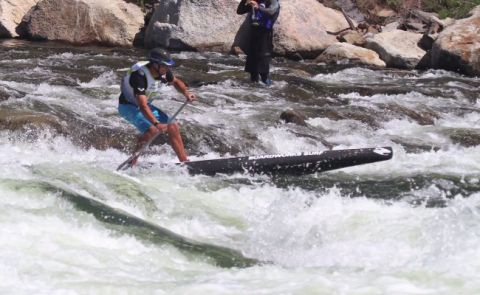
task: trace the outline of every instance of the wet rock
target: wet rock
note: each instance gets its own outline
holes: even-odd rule
[[[114,128],[101,126],[81,120],[74,120],[67,121],[59,116],[36,112],[24,111],[20,110],[0,109],[0,125],[2,130],[7,130],[21,133],[26,138],[30,140],[36,140],[46,130],[50,130],[52,136],[62,135],[70,138],[74,144],[83,148],[94,148],[102,150],[112,148],[124,150],[133,148],[136,138],[135,132],[127,132],[118,128]]]
[[[79,128],[76,126],[72,127],[72,131],[70,135],[74,144],[86,149],[93,148],[100,150],[105,150],[111,148],[120,150],[133,151],[137,139],[137,135],[136,131],[129,132],[122,129],[96,125],[94,124],[88,124],[88,126],[80,125],[83,128]],[[166,138],[162,140],[166,143]]]
[[[307,126],[307,123],[305,122],[306,118],[306,116],[297,111],[291,110],[286,110],[281,113],[280,118],[283,122],[288,123],[292,123],[303,126]]]
[[[344,107],[342,108],[329,109],[318,112],[317,115],[319,117],[326,117],[332,120],[353,120],[361,122],[365,124],[374,129],[380,128],[380,120],[381,114],[373,112],[367,108],[361,107]]]
[[[456,144],[459,144],[463,146],[469,147],[476,146],[480,145],[480,133],[474,130],[470,129],[454,129],[448,131],[450,139]]]
[[[17,88],[15,86],[11,87],[12,86],[0,86],[0,101],[5,100],[24,97],[27,93],[13,88]]]
[[[432,50],[432,67],[439,68],[458,72],[469,75],[480,75],[480,6],[477,6],[471,13],[470,17],[465,19],[459,20],[441,32],[434,44]]]
[[[288,72],[293,75],[297,77],[298,77],[302,78],[307,79],[311,78],[312,75],[304,70],[300,69],[290,69]]]
[[[3,87],[0,87],[0,101],[3,101],[9,99],[10,95],[8,91]]]
[[[407,153],[418,153],[427,152],[432,150],[437,151],[441,149],[440,147],[436,146],[421,144],[408,142],[407,139],[398,139],[394,138],[393,137],[392,142],[399,144],[404,148]]]
[[[422,109],[413,110],[401,105],[393,103],[386,106],[385,108],[395,113],[399,114],[403,117],[405,116],[415,121],[420,125],[434,125],[435,122],[440,116],[433,111],[429,110],[420,110]]]
[[[416,45],[423,35],[420,34],[398,30],[390,32],[386,32],[375,35],[373,38],[367,39],[366,47],[378,53],[381,59],[385,62],[388,67],[411,69],[414,69],[426,52]]]
[[[356,46],[346,43],[338,43],[332,45],[325,50],[321,55],[317,57],[316,62],[331,62],[337,63],[342,60],[346,60],[348,64],[349,63],[354,64],[371,65],[379,67],[385,67],[385,62],[380,59],[378,54],[374,51]]]
[[[293,83],[288,84],[285,90],[285,99],[290,102],[296,103],[300,102],[305,103],[318,103],[313,100],[311,94],[313,90],[314,92],[315,87],[311,87],[311,85],[304,85],[303,82],[304,80],[300,78],[295,78],[289,77],[288,81],[294,81],[298,82],[294,86]],[[320,103],[319,104],[323,103],[323,101]]]
[[[211,152],[212,150],[222,155],[228,154],[233,155],[241,154],[248,150],[252,149],[255,143],[259,141],[255,134],[246,132],[241,135],[242,140],[238,140],[237,138],[231,136],[231,134],[225,134],[225,132],[218,132],[226,127],[222,125],[213,126],[215,125],[209,125],[208,127],[195,125],[196,124],[185,124],[181,126],[182,136],[184,140],[185,147],[188,152],[193,154],[200,155]]]
[[[139,7],[133,4],[118,0],[101,1],[91,0],[41,0],[24,18],[25,25],[29,38],[36,40],[59,40],[81,45],[95,43],[114,46],[132,46],[134,38],[144,24],[143,13]]]
[[[25,132],[35,130],[35,129],[39,131],[48,128],[52,129],[56,133],[62,134],[66,134],[67,130],[66,126],[59,121],[58,118],[52,115],[32,112],[24,111],[20,111],[9,109],[0,109],[0,125],[2,130],[19,131]]]
[[[356,107],[357,108],[342,110],[341,115],[346,119],[350,119],[362,122],[363,123],[374,129],[376,129],[380,128],[380,124],[377,116],[370,110],[366,108]]]
[[[17,31],[18,27],[22,21],[23,18],[31,8],[37,4],[41,0],[28,0],[16,1],[0,0],[0,37],[4,38],[8,38],[19,37],[20,34]]]

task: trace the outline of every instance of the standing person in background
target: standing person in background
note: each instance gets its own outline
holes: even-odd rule
[[[248,13],[251,27],[251,33],[249,37],[249,43],[247,51],[247,58],[245,67],[245,71],[250,73],[251,82],[258,82],[260,78],[263,83],[267,85],[273,84],[269,77],[269,71],[272,49],[273,51],[273,25],[278,17],[280,8],[278,0],[241,0],[237,9],[237,14],[243,14]]]

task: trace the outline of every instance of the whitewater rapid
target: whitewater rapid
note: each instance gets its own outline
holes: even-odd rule
[[[355,68],[345,69],[280,61],[273,62],[275,86],[268,88],[250,84],[243,72],[242,58],[205,53],[180,53],[173,55],[180,65],[174,70],[190,83],[200,100],[178,115],[191,159],[215,158],[219,156],[311,152],[327,148],[317,138],[321,138],[341,149],[391,145],[395,151],[393,160],[298,178],[271,179],[265,176],[190,176],[183,168],[174,166],[175,156],[168,145],[155,145],[142,161],[144,165],[122,174],[114,169],[128,157],[135,130],[117,115],[118,84],[126,68],[144,53],[139,51],[70,48],[55,44],[39,46],[23,43],[0,47],[0,94],[0,140],[0,293],[5,294],[431,294],[480,294],[480,189],[480,149],[475,143],[479,134],[478,78],[469,78],[443,71],[413,72]],[[307,127],[278,122],[279,113],[286,109],[294,109],[307,114]],[[182,239],[161,240],[160,229],[165,229],[204,246],[200,252],[178,247]],[[167,87],[166,98],[156,103],[172,114],[181,104],[182,97]],[[301,68],[305,77],[294,75]]]

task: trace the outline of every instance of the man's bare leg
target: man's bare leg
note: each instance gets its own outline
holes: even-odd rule
[[[180,133],[180,129],[177,123],[173,123],[168,125],[167,131],[169,136],[170,143],[176,154],[180,162],[184,162],[189,160],[186,153],[185,150],[182,138]]]
[[[138,137],[136,146],[133,154],[137,153],[147,142],[159,132],[160,132],[160,130],[154,126],[151,126],[146,132]],[[134,158],[131,163],[132,166],[136,165],[136,164],[138,160],[138,156]]]
[[[172,124],[160,126],[163,132],[163,127],[167,125],[166,130],[168,134],[170,143],[176,154],[180,162],[188,161],[188,159],[181,136],[179,127],[177,123],[172,123]],[[145,144],[159,132],[161,132],[157,127],[151,126],[147,131],[138,138],[136,147],[135,148],[134,154],[138,152]],[[138,160],[138,156],[132,160],[132,166],[136,165]]]

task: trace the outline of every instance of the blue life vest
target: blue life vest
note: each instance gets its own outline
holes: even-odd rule
[[[275,22],[278,16],[278,11],[272,16],[269,15],[265,13],[258,9],[259,10],[254,10],[252,13],[252,25],[257,26],[261,26],[267,29],[272,29]],[[266,7],[266,0],[259,0],[261,1],[258,1],[260,7]]]

